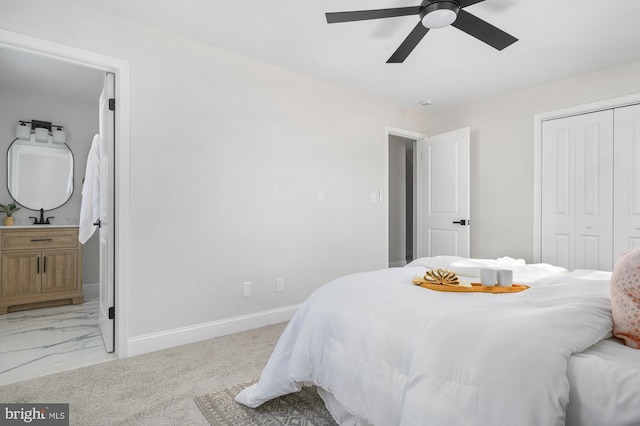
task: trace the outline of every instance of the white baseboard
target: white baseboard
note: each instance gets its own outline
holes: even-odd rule
[[[211,322],[154,333],[128,338],[126,357],[138,355],[168,348],[200,341],[275,324],[289,321],[301,305],[294,305],[286,307]]]
[[[82,284],[83,294],[86,295],[98,295],[99,293],[99,283],[84,283]]]

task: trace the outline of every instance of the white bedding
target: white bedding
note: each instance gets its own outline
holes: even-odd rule
[[[603,340],[570,358],[568,366],[568,375],[571,387],[570,392],[570,401],[567,411],[567,425],[588,426],[614,425],[619,426],[640,426],[640,351],[626,346],[621,340],[612,337]],[[612,273],[597,271],[575,271],[572,275],[575,280],[599,281],[605,285],[609,282]]]
[[[275,397],[297,391],[305,384],[314,384],[324,389],[332,413],[344,424],[405,425],[563,425],[569,397],[568,363],[570,356],[609,336],[612,328],[608,285],[601,280],[586,280],[547,265],[525,265],[516,260],[506,258],[501,266],[514,269],[514,283],[529,277],[530,290],[515,294],[441,293],[415,286],[411,282],[413,277],[421,275],[430,267],[458,264],[470,276],[489,261],[465,265],[462,258],[425,258],[404,267],[351,275],[336,280],[320,288],[303,304],[282,335],[258,382],[236,396],[237,401],[253,408]],[[337,408],[347,410],[353,417],[347,418]]]
[[[604,425],[627,426],[640,426],[640,351],[626,346],[616,338],[610,338],[602,341],[581,353],[575,354],[570,358],[568,372],[571,386],[570,395],[570,401],[567,411],[567,425],[584,426],[599,426]]]

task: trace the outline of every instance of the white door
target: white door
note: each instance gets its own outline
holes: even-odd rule
[[[418,256],[456,255],[466,257],[470,257],[470,130],[469,127],[426,138],[417,142],[418,152],[417,188],[418,200]]]
[[[541,247],[541,261],[573,270],[574,235],[575,175],[575,158],[573,154],[575,142],[575,130],[573,117],[547,121],[542,124],[542,171],[541,232],[542,236]]]
[[[640,116],[640,105],[634,105],[615,109],[614,114],[615,126],[614,181],[615,185],[614,194],[614,261],[620,252],[640,247],[640,166]]]
[[[542,261],[570,269],[589,269],[612,270],[613,182],[613,114],[611,110],[603,111],[546,121],[542,127],[542,198],[541,231]]]
[[[100,161],[100,202],[99,237],[99,285],[100,289],[99,304],[99,325],[107,352],[114,352],[114,318],[115,314],[114,301],[115,288],[114,282],[114,186],[112,173],[113,169],[115,124],[114,119],[114,111],[110,109],[110,99],[114,99],[115,83],[113,73],[106,73],[103,90],[100,96],[99,106],[100,110],[100,132],[101,138]]]

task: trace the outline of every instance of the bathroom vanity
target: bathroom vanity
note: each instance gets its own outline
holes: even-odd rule
[[[27,216],[34,221],[32,225],[14,226],[0,226],[0,315],[12,311],[65,304],[83,303],[82,280],[82,249],[78,239],[78,226],[51,224],[55,216],[44,217],[45,213],[61,207],[70,199],[74,189],[74,161],[73,154],[60,135],[63,127],[44,120],[20,121],[16,131],[16,138],[11,144],[7,152],[7,187],[11,198],[25,210],[40,212],[40,217]]]
[[[0,315],[12,311],[65,304],[74,304],[83,303],[84,299],[82,291],[82,247],[78,240],[78,226],[57,226],[45,225],[43,226],[30,226],[0,227]]]

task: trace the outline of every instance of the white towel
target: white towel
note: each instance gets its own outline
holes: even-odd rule
[[[85,177],[82,189],[82,196],[79,225],[79,241],[83,244],[92,236],[96,228],[93,223],[99,218],[100,212],[100,152],[101,138],[97,133],[93,139],[87,160],[86,167]]]

